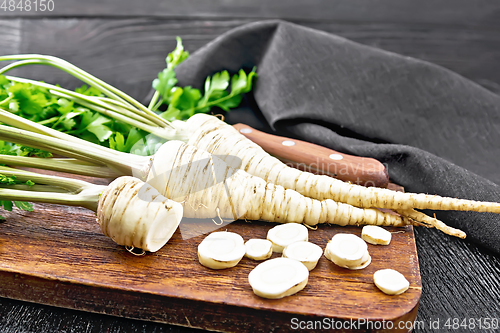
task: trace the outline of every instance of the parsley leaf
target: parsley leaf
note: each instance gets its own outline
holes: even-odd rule
[[[157,78],[153,81],[152,86],[162,98],[157,102],[153,98],[152,105],[152,110],[157,111],[162,105],[166,105],[166,109],[159,115],[169,121],[177,119],[184,120],[199,112],[208,112],[213,107],[218,107],[226,111],[236,107],[241,103],[242,95],[249,92],[252,87],[253,80],[256,75],[255,68],[247,75],[243,69],[231,77],[228,71],[222,71],[207,77],[204,83],[204,95],[199,90],[189,86],[183,87],[176,86],[178,82],[176,76],[174,69],[189,56],[188,52],[184,50],[181,39],[177,36],[177,46],[166,58],[167,67],[159,73]]]
[[[167,68],[158,74],[158,78],[153,81],[153,88],[160,93],[164,101],[168,102],[170,98],[172,88],[177,84],[176,73],[171,69]]]
[[[18,148],[17,155],[24,156],[33,156],[43,158],[48,158],[52,157],[52,153],[35,148],[24,146],[19,146]]]
[[[12,201],[0,201],[0,205],[4,207],[2,208],[7,211],[12,211],[13,207],[13,205]]]
[[[10,84],[10,82],[4,75],[0,75],[0,86],[5,86]]]
[[[44,94],[41,92],[37,91],[37,89],[28,84],[20,83],[16,83],[8,88],[8,92],[12,95],[16,103],[10,103],[15,106],[13,112],[17,112],[21,109],[25,114],[32,115],[36,115],[42,112],[44,107],[47,105],[48,101]]]
[[[244,94],[250,92],[252,88],[253,81],[256,76],[255,68],[247,75],[245,71],[241,70],[230,78],[228,71],[219,72],[206,79],[204,87],[205,94],[202,98],[200,95],[184,97],[191,100],[191,105],[183,108],[178,119],[186,119],[199,112],[208,112],[213,107],[218,107],[225,111],[227,111],[238,106],[241,102]],[[200,93],[197,89],[198,94]]]
[[[14,205],[21,210],[28,211],[33,211],[33,207],[31,203],[27,202],[19,201],[14,201]]]
[[[92,87],[88,87],[87,85],[83,85],[80,87],[75,89],[75,92],[88,96],[96,96],[94,97],[104,96],[97,88],[90,86]]]
[[[33,211],[33,207],[31,203],[27,202],[20,201],[16,201],[0,200],[0,207],[7,211],[12,211],[14,204],[18,208],[22,210],[29,211]],[[26,181],[27,182],[18,181],[15,176],[7,176],[0,173],[0,183],[8,185],[21,184],[25,184],[29,186],[33,186],[34,182],[30,180]],[[0,215],[0,220],[6,219]]]
[[[167,104],[171,103],[175,93],[175,86],[177,83],[176,75],[174,69],[183,61],[188,58],[189,54],[186,50],[185,52],[181,39],[177,36],[177,44],[176,48],[172,52],[167,55],[166,59],[166,63],[167,67],[162,71],[158,74],[158,78],[153,81],[152,85],[155,90],[159,93],[162,99],[154,108],[155,110],[163,103]]]
[[[159,74],[158,78],[153,81],[153,86],[158,93],[162,96],[162,101],[154,107],[155,111],[159,105],[164,104],[168,105],[167,109],[159,115],[166,120],[172,120],[177,119],[184,120],[197,113],[210,111],[211,107],[218,107],[225,111],[227,111],[238,106],[242,100],[242,95],[251,91],[254,77],[256,77],[256,73],[254,68],[248,75],[242,70],[230,77],[228,71],[223,71],[206,78],[204,85],[205,95],[201,94],[200,90],[188,86],[183,88],[175,86],[177,82],[174,71],[167,68]]]
[[[168,54],[166,60],[168,70],[169,69],[173,69],[176,67],[186,59],[189,57],[189,52],[185,51],[182,43],[182,39],[180,37],[176,37],[176,41],[177,43],[176,48],[172,52]]]
[[[125,140],[123,133],[117,132],[113,135],[115,136],[109,138],[110,148],[116,150],[124,152],[130,152],[136,143],[144,139],[146,135],[139,130],[135,128],[131,128]]]
[[[11,185],[18,184],[18,183],[15,176],[6,176],[2,174],[0,174],[0,183],[3,184]]]

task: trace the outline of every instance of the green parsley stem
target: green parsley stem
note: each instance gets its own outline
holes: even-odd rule
[[[31,147],[49,151],[63,156],[70,157],[95,163],[98,162],[108,166],[115,172],[119,174],[126,175],[139,171],[140,172],[149,166],[150,158],[146,156],[141,156],[117,152],[103,147],[86,143],[84,144],[77,142],[69,142],[56,138],[3,125],[0,125],[0,140],[26,145]],[[110,152],[106,154],[102,147]]]
[[[199,105],[195,107],[188,109],[183,112],[187,113],[190,116],[194,115],[195,112],[199,110],[204,108],[213,106],[230,99],[231,98],[235,97],[234,96],[233,94],[229,94],[229,95],[223,97],[216,100],[209,101],[205,101]]]
[[[56,116],[57,117],[54,117],[40,121],[37,122],[38,124],[43,125],[47,125],[52,123],[55,122],[56,122],[61,118]]]
[[[28,54],[24,55],[13,55],[0,57],[0,61],[20,60],[6,66],[0,70],[0,74],[17,67],[32,64],[41,64],[55,67],[70,74],[84,82],[96,88],[106,95],[127,103],[132,105],[146,114],[155,115],[153,111],[152,111],[128,95],[116,88],[99,79],[64,60],[51,56],[32,54]],[[170,127],[170,123],[167,121],[161,118],[164,125]]]
[[[164,103],[162,102],[164,101],[160,100],[154,105],[153,110],[158,110],[158,108]]]
[[[160,95],[161,94],[157,91],[156,90],[148,106],[148,108],[154,111],[158,110],[156,105],[159,99]],[[161,106],[161,103],[160,104]]]
[[[52,204],[79,206],[95,211],[97,210],[97,205],[99,198],[99,194],[105,189],[99,185],[93,185],[97,187],[91,191],[83,191],[77,194],[50,192],[51,191],[45,192],[27,191],[14,189],[8,189],[0,188],[0,200],[37,202],[42,202]]]
[[[133,114],[136,119],[145,122],[145,123],[153,126],[155,125],[164,127],[164,124],[159,121],[156,116],[153,116],[149,114],[140,113],[137,109],[130,106],[131,105],[124,104],[119,101],[111,99],[104,97],[91,97],[91,100],[97,100],[104,104],[103,105],[113,109],[117,107],[116,111],[126,114],[120,110],[127,110],[131,113],[125,113],[128,114]]]
[[[130,125],[136,127],[145,131],[151,133],[158,128],[162,128],[155,125],[149,125],[150,123],[149,121],[139,120],[130,118],[130,116],[124,115],[120,113],[111,110],[107,108],[104,108],[97,106],[88,103],[86,99],[81,99],[77,97],[73,97],[57,92],[53,92],[54,95],[70,99],[85,107],[91,108],[91,109],[109,117],[121,121]]]
[[[0,100],[0,105],[3,105],[9,102],[10,102],[10,99],[11,101],[14,97],[15,96],[11,95],[5,99],[1,101]]]
[[[40,185],[46,185],[53,188],[41,188],[45,190],[40,192],[33,189],[27,190],[4,188],[0,188],[0,200],[18,201],[41,202],[53,204],[80,206],[96,211],[99,197],[106,186],[102,185],[97,185],[80,180],[31,172],[23,170],[14,169],[6,167],[0,167],[0,173],[9,176],[14,176],[19,180],[31,180]],[[67,191],[65,192],[58,192],[57,187]]]
[[[15,176],[17,180],[24,181],[31,180],[36,184],[40,184],[58,187],[72,193],[80,193],[83,189],[88,188],[90,183],[80,180],[76,179],[37,173],[23,170],[0,166],[0,174],[8,176]]]
[[[39,124],[18,116],[10,112],[0,108],[0,122],[20,129],[32,132],[37,133],[56,138],[69,142],[73,142],[82,145],[88,145],[96,149],[101,149],[103,154],[123,155],[123,153],[116,151],[110,151],[104,147],[96,146],[84,140],[77,138],[66,133],[60,132],[51,128]]]
[[[74,174],[103,178],[115,178],[121,175],[106,167],[92,163],[71,158],[43,158],[6,155],[0,154],[0,163],[13,166],[28,167],[54,171],[71,173]]]
[[[51,90],[49,91],[54,95],[78,102],[79,103],[85,101],[85,106],[95,111],[103,113],[109,109],[121,114],[125,115],[124,122],[128,123],[131,118],[153,126],[155,124],[163,126],[163,124],[157,118],[143,113],[129,106],[127,107],[123,107],[123,103],[109,99],[103,99],[96,97],[88,96],[50,84],[43,82],[27,79],[10,76],[4,76],[9,80],[13,82],[26,83]],[[110,105],[110,101],[115,101],[115,106]],[[129,125],[135,126],[133,123]]]
[[[62,193],[66,193],[68,192],[60,187],[59,187],[47,185],[43,185],[35,184],[36,185],[16,184],[12,185],[6,184],[0,184],[0,189],[12,189],[25,191],[42,192],[51,192]]]

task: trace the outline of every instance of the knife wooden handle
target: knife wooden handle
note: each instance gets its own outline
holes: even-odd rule
[[[274,135],[256,130],[244,124],[232,125],[243,135],[260,146],[267,152],[276,157],[288,165],[299,169],[317,174],[321,174],[328,175],[349,182],[367,186],[387,187],[389,180],[387,171],[383,164],[377,160],[372,158],[359,157],[341,153],[325,147],[299,140]]]

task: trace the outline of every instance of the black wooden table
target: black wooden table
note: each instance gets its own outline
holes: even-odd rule
[[[181,36],[187,49],[192,52],[226,31],[246,23],[263,19],[278,18],[336,34],[364,44],[432,62],[456,72],[496,93],[500,93],[500,3],[495,1],[444,0],[440,1],[378,0],[316,0],[302,1],[232,0],[184,1],[180,0],[150,1],[91,1],[60,0],[48,1],[46,10],[35,9],[33,0],[31,10],[20,10],[17,0],[14,7],[9,7],[10,1],[0,0],[0,54],[38,53],[59,56],[85,69],[140,100],[144,100],[150,91],[151,81],[164,66],[164,58],[175,46],[175,36]],[[430,323],[438,320],[442,323],[449,319],[500,318],[500,257],[466,241],[451,238],[444,242],[440,233],[417,227],[416,235],[423,286],[423,292],[417,319],[425,324],[416,332],[433,332]],[[0,332],[186,332],[192,329],[56,308],[0,298]],[[48,79],[68,87],[76,87],[79,83],[69,76],[44,68],[31,67],[28,72],[20,73],[38,79]]]

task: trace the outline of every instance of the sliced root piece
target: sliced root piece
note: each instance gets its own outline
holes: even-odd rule
[[[277,299],[292,295],[300,291],[307,285],[309,274],[309,270],[300,262],[296,260],[281,257],[268,260],[256,266],[250,273],[248,277],[249,282],[255,294],[264,298]]]
[[[375,285],[383,292],[389,295],[397,295],[401,294],[406,291],[409,287],[409,283],[407,279],[403,275],[397,271],[392,269],[383,269],[375,272],[373,276]]]
[[[466,233],[458,229],[450,227],[441,221],[435,218],[433,218],[421,212],[417,211],[413,209],[408,209],[404,210],[398,210],[397,212],[402,215],[412,219],[416,221],[417,223],[420,222],[429,227],[434,227],[439,230],[449,235],[457,237],[462,239],[466,238]]]
[[[370,265],[371,261],[371,257],[367,251],[363,257],[362,263],[360,265],[356,266],[345,266],[344,268],[350,269],[353,270],[358,270],[363,269]]]
[[[375,245],[389,245],[392,237],[392,234],[388,231],[381,227],[377,226],[368,225],[363,227],[362,231],[361,238],[368,243]]]
[[[347,265],[341,260],[338,257],[331,254],[328,248],[326,248],[324,253],[325,257],[340,267],[352,270],[358,270],[366,268],[371,262],[371,256],[370,256],[368,251],[365,252],[364,256],[363,256],[360,264],[356,265]]]
[[[296,223],[288,223],[286,224],[279,225],[270,229],[267,234],[267,239],[272,242],[272,246],[273,252],[282,253],[284,248],[289,245],[296,242],[301,241],[308,241],[308,230],[304,225]]]
[[[371,263],[371,257],[369,254],[366,242],[358,236],[351,234],[336,234],[329,242],[324,252],[325,257],[337,265],[341,267],[353,270],[357,270],[365,268]]]
[[[245,256],[251,259],[256,260],[264,260],[270,258],[272,255],[272,242],[266,239],[249,239],[245,244],[246,251]]]
[[[207,236],[198,246],[198,258],[200,263],[204,266],[213,269],[223,269],[236,266],[243,257],[246,251],[243,239],[240,235],[232,232],[227,232],[214,232]]]
[[[320,258],[323,253],[322,249],[318,245],[305,241],[299,241],[291,244],[284,248],[283,253],[283,257],[284,257],[300,261],[307,267],[309,271],[313,270],[316,266]]]
[[[330,260],[339,266],[347,268],[354,267],[358,267],[364,263],[367,259],[365,255],[368,251],[366,242],[358,236],[351,234],[339,233],[332,237],[332,238],[328,243],[325,249],[325,256]]]

